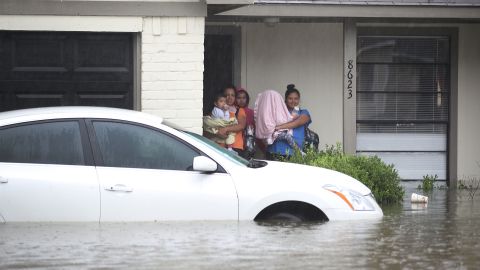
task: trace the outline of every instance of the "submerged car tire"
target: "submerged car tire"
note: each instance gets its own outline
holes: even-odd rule
[[[307,221],[305,217],[303,215],[297,214],[293,214],[286,212],[280,212],[272,214],[265,218],[265,220],[272,221],[281,221],[298,222],[302,222]]]

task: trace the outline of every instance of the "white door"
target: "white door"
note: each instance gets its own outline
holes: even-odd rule
[[[99,186],[94,166],[85,166],[85,159],[78,122],[74,121],[46,122],[4,128],[0,128],[0,213],[7,222],[20,221],[98,221],[100,216],[100,205]]]
[[[167,220],[221,220],[238,218],[238,203],[236,191],[230,175],[221,172],[209,174],[192,171],[193,158],[202,154],[197,149],[175,137],[162,131],[147,127],[127,123],[100,121],[92,121],[91,127],[93,128],[103,166],[98,166],[97,170],[100,181],[101,191],[101,221],[144,221]]]

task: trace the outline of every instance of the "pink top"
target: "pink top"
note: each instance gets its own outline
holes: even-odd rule
[[[246,116],[246,125],[248,126],[250,125],[255,126],[254,115],[254,111],[251,109],[247,107],[242,108],[245,110]]]
[[[292,117],[285,104],[283,98],[279,93],[274,90],[266,90],[258,95],[255,104],[254,115],[255,113],[256,131],[256,138],[265,140],[269,141],[273,141],[274,137],[275,127],[277,126],[291,121]]]

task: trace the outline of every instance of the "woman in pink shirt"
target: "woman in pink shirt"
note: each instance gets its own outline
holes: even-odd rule
[[[247,159],[253,158],[255,154],[256,146],[255,134],[255,130],[254,111],[248,107],[250,99],[248,92],[244,88],[240,87],[241,88],[237,88],[236,95],[236,105],[244,110],[246,115],[246,126],[244,130],[243,138],[244,142],[244,150],[241,156]]]

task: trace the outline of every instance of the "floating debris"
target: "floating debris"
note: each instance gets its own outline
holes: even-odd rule
[[[428,203],[428,198],[427,196],[419,195],[421,194],[412,193],[411,198],[411,202],[414,203]]]

